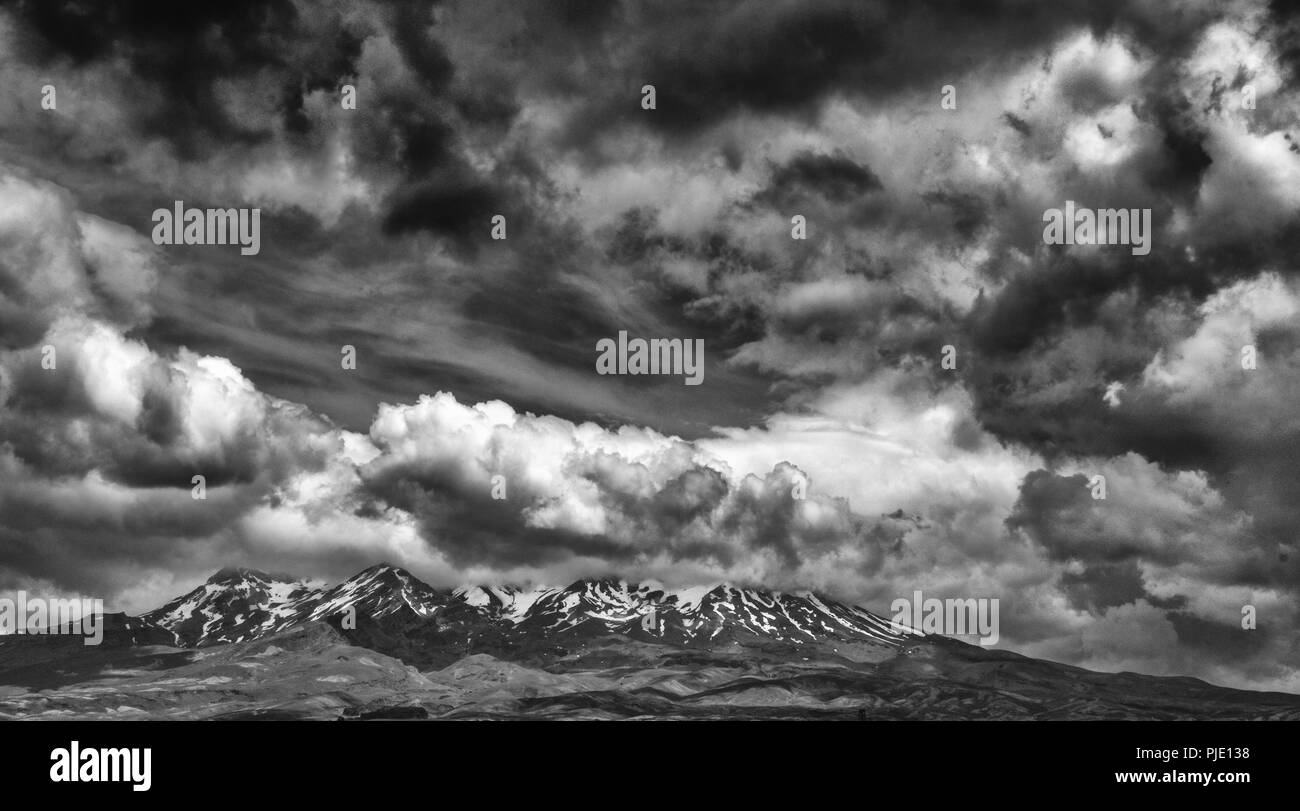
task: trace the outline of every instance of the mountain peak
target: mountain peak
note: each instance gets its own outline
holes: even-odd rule
[[[408,571],[401,567],[392,564],[385,561],[371,566],[352,576],[349,580],[375,579],[386,578],[397,578],[403,580],[415,580],[414,576]]]
[[[246,567],[228,566],[220,569],[207,579],[206,583],[217,584],[253,578],[260,579],[269,579],[269,575],[262,571]]]

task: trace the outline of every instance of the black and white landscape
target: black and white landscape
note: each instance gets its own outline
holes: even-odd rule
[[[471,587],[439,592],[399,568],[378,564],[331,588],[244,569],[222,569],[200,587],[140,617],[113,616],[101,646],[54,635],[0,646],[0,718],[101,719],[337,720],[356,719],[579,719],[1060,720],[1300,720],[1300,695],[1225,690],[1194,679],[1104,674],[897,630],[883,617],[809,593],[796,596],[728,585],[676,589],[612,580],[582,580],[560,588]]]
[[[1300,16],[1292,4],[1259,0],[980,2],[202,0],[0,1],[0,719],[422,718],[941,719],[1300,719]]]

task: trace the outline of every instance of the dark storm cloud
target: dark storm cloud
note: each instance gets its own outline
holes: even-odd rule
[[[1128,561],[1116,564],[1096,564],[1089,566],[1079,573],[1067,572],[1061,576],[1061,588],[1069,598],[1074,608],[1099,613],[1110,607],[1128,604],[1142,598],[1151,599],[1142,586],[1142,578],[1136,563]]]
[[[1235,469],[1259,449],[1235,447],[1229,430],[1186,409],[1173,409],[1133,389],[1144,368],[1192,319],[1176,325],[1157,313],[1189,310],[1223,288],[1266,271],[1295,276],[1296,223],[1284,220],[1266,231],[1242,226],[1239,221],[1203,216],[1189,235],[1161,234],[1159,224],[1200,206],[1215,163],[1212,156],[1215,120],[1199,114],[1177,67],[1188,49],[1183,37],[1177,48],[1159,53],[1143,87],[1143,101],[1132,110],[1156,132],[1155,148],[1138,151],[1126,160],[1126,173],[1110,175],[1099,185],[1080,177],[1060,199],[1111,200],[1126,206],[1151,206],[1157,233],[1150,256],[1138,258],[1112,252],[1083,257],[1044,247],[1035,232],[1020,236],[1020,249],[1034,252],[1034,265],[1005,279],[996,294],[980,296],[965,325],[981,363],[967,368],[967,382],[974,394],[982,422],[994,431],[1046,453],[1113,454],[1132,449],[1158,462],[1222,473]],[[1101,106],[1115,99],[1095,72],[1069,76],[1063,90],[1076,106]],[[1131,407],[1109,410],[1099,396],[1111,380],[1126,384]],[[1236,93],[1230,101],[1216,89],[1209,110],[1223,115],[1240,107]],[[1008,120],[1027,137],[1033,129],[1029,121],[1008,113]],[[1006,273],[1001,255],[989,262],[990,275]],[[1273,29],[1266,38],[1281,43],[1281,33]],[[1138,183],[1116,182],[1125,176]]]
[[[621,54],[585,53],[584,58],[615,70],[617,79],[597,93],[601,101],[586,104],[571,133],[575,143],[586,143],[608,126],[635,123],[672,136],[693,136],[740,112],[811,118],[826,97],[835,94],[877,99],[955,81],[973,67],[1016,59],[1074,27],[1086,26],[1099,34],[1119,30],[1172,52],[1186,47],[1190,38],[1211,15],[1192,11],[1176,19],[1119,3],[1055,3],[1051,7],[1014,0],[973,4],[955,1],[923,4],[832,2],[814,4],[754,2],[734,4],[625,4],[621,21],[635,20],[637,25],[612,26],[607,37],[589,39],[586,47],[617,47]],[[645,83],[654,84],[660,100],[654,115],[637,115],[636,94]],[[1080,93],[1096,88],[1081,79]]]
[[[1114,538],[1107,546],[1099,548],[1094,539],[1105,516],[1106,505],[1093,498],[1088,487],[1088,478],[1080,474],[1065,477],[1042,470],[1026,475],[1016,510],[1007,520],[1012,530],[1024,530],[1047,550],[1048,554],[1060,560],[1068,560],[1083,554],[1103,563],[1130,560],[1143,548],[1132,538]]]
[[[439,538],[438,549],[454,565],[462,567],[479,566],[507,568],[520,565],[548,566],[567,562],[575,556],[587,556],[607,562],[609,573],[625,567],[639,553],[636,549],[601,536],[564,529],[528,527],[518,514],[501,508],[485,492],[472,494],[459,493],[426,476],[413,478],[381,478],[368,481],[367,486],[380,505],[399,507],[415,516],[428,536]]]
[[[126,0],[104,3],[60,3],[18,2],[14,12],[34,36],[24,42],[34,60],[47,66],[67,57],[75,66],[124,56],[137,80],[157,84],[170,103],[145,114],[143,122],[145,133],[169,137],[183,155],[192,155],[213,147],[215,139],[253,140],[268,137],[270,133],[249,127],[223,113],[215,94],[214,80],[219,77],[251,74],[263,65],[283,64],[283,34],[297,23],[297,11],[287,0],[179,4],[152,0]]]
[[[1172,611],[1169,616],[1180,642],[1202,655],[1226,664],[1236,661],[1252,661],[1253,666],[1278,672],[1278,664],[1268,661],[1270,646],[1278,635],[1276,629],[1260,627],[1257,633],[1242,633],[1239,617],[1225,617],[1223,621],[1212,621],[1186,612]]]
[[[811,195],[823,196],[828,202],[841,205],[881,187],[880,179],[867,167],[858,163],[842,153],[830,154],[818,154],[803,151],[783,165],[773,168],[769,185],[756,199],[779,207],[788,206]]]
[[[1213,463],[1218,438],[1189,424],[1186,415],[1147,411],[1140,404],[1117,415],[1105,406],[1100,396],[1109,380],[1129,381],[1138,376],[1169,338],[1168,325],[1153,319],[1163,304],[1201,301],[1230,278],[1252,275],[1261,269],[1237,263],[1190,262],[1180,246],[1166,246],[1139,260],[1114,254],[1087,259],[1051,253],[1033,268],[1010,279],[995,297],[981,296],[967,317],[970,338],[981,363],[968,367],[967,381],[974,393],[982,421],[1002,435],[1034,446],[1051,455],[1060,452],[1111,454],[1131,448],[1159,460],[1176,464]]]
[[[658,413],[668,429],[696,436],[714,422],[748,421],[744,414],[717,416],[727,390],[761,404],[764,378],[722,366],[737,322],[695,293],[666,289],[640,306],[613,311],[585,280],[605,287],[604,245],[589,239],[562,209],[563,195],[548,176],[546,143],[502,147],[526,93],[591,87],[596,73],[569,73],[569,52],[592,43],[589,33],[629,24],[617,7],[578,3],[534,8],[521,16],[502,9],[482,11],[522,27],[518,43],[486,58],[482,47],[495,33],[468,7],[439,10],[422,3],[360,4],[347,13],[288,4],[205,6],[192,16],[151,4],[116,3],[82,11],[73,6],[22,6],[15,19],[32,62],[57,67],[64,59],[84,69],[118,70],[115,60],[124,57],[126,68],[117,81],[139,85],[123,112],[126,130],[85,144],[119,167],[149,139],[163,139],[179,160],[228,183],[270,155],[311,166],[329,165],[330,138],[344,135],[358,180],[369,183],[368,198],[344,207],[336,222],[302,216],[328,197],[308,188],[264,209],[263,272],[249,274],[236,262],[175,248],[167,258],[184,265],[185,284],[166,283],[168,305],[144,335],[233,358],[272,393],[297,398],[361,430],[376,398],[405,400],[434,388],[453,388],[468,398],[499,396],[574,417],[650,420]],[[594,342],[622,330],[704,338],[711,348],[710,394],[671,408],[677,391],[643,381],[620,381],[610,395],[583,394],[582,386],[539,390],[522,361],[591,377]],[[168,193],[199,205],[227,205],[233,189],[152,189],[155,179],[147,174],[136,188],[108,187],[92,211],[137,211],[141,220]],[[388,325],[430,317],[420,302],[441,302],[436,320],[464,333],[457,343],[389,334]],[[341,379],[329,358],[344,343],[358,345],[367,361],[358,374]],[[358,85],[359,110],[329,112],[344,81]],[[511,348],[508,357],[460,360],[456,353],[467,346]],[[493,214],[506,215],[509,240],[495,244],[489,237]],[[450,261],[429,257],[426,234],[450,252]],[[49,148],[42,133],[32,133],[36,153]],[[237,108],[254,100],[262,105],[246,116]],[[338,335],[337,323],[355,324],[355,333]],[[484,154],[493,154],[493,169],[481,166]]]
[[[1296,35],[1300,28],[1300,8],[1288,0],[1269,0],[1268,6],[1276,26],[1276,39],[1283,46],[1280,50],[1280,56],[1295,74],[1300,75],[1300,41]]]
[[[751,305],[718,293],[729,265],[725,230],[656,252],[658,257],[697,257],[711,266],[711,289],[702,291],[666,282],[651,260],[631,272],[654,280],[641,313],[612,312],[555,274],[601,275],[591,249],[562,235],[570,226],[543,168],[505,159],[489,172],[472,166],[468,151],[491,150],[515,120],[525,96],[583,99],[571,122],[593,137],[622,126],[587,102],[634,110],[640,83],[653,80],[660,89],[660,109],[634,119],[650,129],[694,133],[743,110],[803,116],[830,94],[890,97],[994,59],[1010,60],[1079,23],[1149,32],[1142,21],[1110,7],[946,4],[924,8],[834,3],[807,8],[789,4],[687,5],[677,10],[633,4],[550,4],[515,15],[502,6],[440,8],[415,3],[363,4],[352,14],[306,12],[291,3],[204,5],[191,16],[150,3],[112,3],[84,10],[71,6],[21,5],[17,17],[34,60],[91,64],[126,55],[133,79],[162,92],[140,116],[139,133],[174,139],[182,158],[211,154],[245,138],[281,138],[293,152],[308,154],[328,130],[304,112],[304,97],[361,78],[361,108],[349,118],[353,149],[363,176],[386,180],[375,220],[353,209],[344,228],[325,233],[322,251],[389,254],[385,239],[420,232],[434,235],[469,262],[485,247],[492,214],[506,214],[512,238],[501,248],[516,255],[488,278],[453,271],[460,284],[479,288],[458,297],[463,316],[542,361],[585,372],[591,367],[587,345],[624,327],[703,336],[722,358],[761,328]],[[808,152],[775,167],[758,201],[778,210],[810,198],[826,206],[813,228],[837,230],[844,218],[871,223],[885,216],[885,201],[845,206],[881,189],[876,172],[842,152]],[[324,303],[300,290],[308,269],[286,264],[275,294],[268,297],[258,281],[219,292],[256,311],[261,328],[287,333],[285,344],[311,339]],[[276,136],[275,118],[232,117],[215,93],[218,81],[255,79],[280,87],[275,107],[290,133]],[[988,220],[989,202],[954,188],[930,193],[929,199],[948,208],[949,227],[967,239]],[[402,66],[361,77],[363,53],[380,37],[390,39]],[[743,377],[714,383],[746,396],[770,382],[751,365]],[[743,265],[761,270],[786,263],[786,257],[752,250]],[[377,359],[393,372],[414,362],[383,346]],[[596,414],[605,411],[531,396],[566,414]],[[181,116],[159,130],[150,122],[175,108],[174,97],[185,101]],[[1085,74],[1073,80],[1074,94],[1106,90]],[[523,308],[499,287],[536,290]],[[883,350],[898,359],[933,336]],[[534,141],[526,151],[544,161],[553,145]],[[424,295],[441,296],[442,274],[433,274]],[[175,340],[217,348],[196,331]],[[289,367],[302,361],[282,356],[268,365]],[[823,337],[844,334],[843,325],[821,329]],[[1030,313],[1051,318],[1052,301]],[[322,241],[308,231],[284,239]],[[336,284],[330,295],[350,295],[348,287]]]
[[[1133,565],[1182,568],[1208,583],[1235,586],[1278,586],[1293,583],[1298,571],[1294,563],[1277,558],[1277,541],[1250,523],[1243,523],[1237,507],[1208,498],[1209,485],[1184,476],[1161,472],[1149,464],[1137,467],[1120,462],[1099,469],[1106,486],[1105,498],[1094,497],[1095,481],[1081,474],[1065,476],[1044,470],[1034,471],[1025,477],[1017,503],[1007,521],[1008,528],[1037,545],[1053,560],[1082,564],[1083,570],[1064,577],[1063,584],[1072,597],[1104,608],[1108,600],[1093,581],[1104,573],[1120,576],[1108,585],[1111,596],[1135,589]]]
[[[989,209],[991,204],[975,194],[954,191],[934,190],[924,193],[923,198],[926,202],[947,208],[951,214],[953,229],[964,239],[970,240],[990,219]]]
[[[388,34],[410,72],[367,85],[355,143],[357,157],[373,171],[399,171],[412,184],[393,199],[395,208],[409,207],[424,185],[451,173],[465,176],[443,199],[446,211],[430,213],[430,225],[453,228],[462,221],[446,219],[457,202],[468,203],[490,193],[484,181],[476,181],[459,150],[458,124],[476,122],[478,107],[466,98],[458,115],[456,93],[474,91],[452,87],[455,70],[433,32],[432,3],[364,4],[347,15],[340,9],[317,9],[282,0],[270,3],[237,1],[183,5],[149,0],[123,0],[109,3],[20,3],[14,8],[25,51],[36,64],[55,66],[64,58],[81,67],[124,57],[129,67],[128,79],[158,92],[134,110],[140,136],[168,139],[182,159],[204,159],[242,142],[252,144],[276,138],[279,127],[287,127],[294,149],[312,149],[314,122],[303,113],[304,97],[317,89],[335,93],[345,81],[356,81],[363,42],[370,36]],[[246,83],[245,89],[262,94],[271,88],[276,116],[258,119],[232,114],[222,95],[225,84]],[[410,220],[409,211],[390,212],[394,227]],[[501,120],[500,111],[486,110],[488,120]]]
[[[473,246],[481,242],[481,236],[476,239],[472,234],[476,231],[486,231],[493,214],[503,213],[504,198],[484,182],[433,180],[416,187],[403,189],[396,194],[384,222],[385,230],[394,233],[419,229],[424,229],[458,238],[467,246]]]

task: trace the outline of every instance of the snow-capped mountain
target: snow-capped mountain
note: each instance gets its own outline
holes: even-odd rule
[[[400,568],[381,563],[329,589],[304,581],[295,581],[247,569],[224,569],[193,591],[141,617],[171,632],[180,646],[198,646],[251,640],[304,623],[348,616],[370,622],[398,620],[407,629],[424,625],[435,634],[458,634],[465,639],[524,640],[619,634],[647,641],[694,647],[760,641],[794,644],[848,642],[898,646],[906,639],[887,620],[860,608],[847,606],[809,593],[795,595],[727,585],[666,589],[656,583],[632,584],[618,580],[582,580],[565,587],[466,586],[442,593]]]
[[[687,645],[704,645],[735,641],[746,636],[797,644],[843,640],[899,645],[905,637],[892,628],[890,622],[865,610],[824,599],[812,594],[797,595],[724,585],[667,590],[657,584],[630,584],[619,580],[580,581],[566,588],[529,595],[532,601],[525,612],[514,611],[519,627],[553,634],[579,630],[613,632]]]
[[[502,586],[463,586],[454,590],[451,595],[452,599],[479,609],[487,615],[517,623],[525,618],[532,607],[538,600],[561,591],[561,588],[547,587],[528,589],[510,585]]]
[[[408,612],[422,618],[432,617],[448,600],[448,595],[439,592],[402,569],[385,564],[379,564],[363,571],[323,594],[312,605],[300,607],[300,621],[315,621],[344,613],[351,607],[356,613],[375,619]]]
[[[407,611],[419,617],[430,617],[447,598],[401,569],[381,564],[365,570],[332,588],[301,580],[296,581],[250,569],[223,569],[198,588],[143,616],[147,620],[172,632],[178,645],[191,646],[248,641],[307,622],[321,620],[353,610],[358,614],[375,619]]]
[[[301,609],[320,597],[323,590],[317,585],[304,581],[297,581],[247,568],[227,568],[219,571],[201,586],[140,617],[171,632],[178,645],[189,646],[244,641],[289,627],[300,619]]]

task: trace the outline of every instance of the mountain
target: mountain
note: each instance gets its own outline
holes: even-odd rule
[[[375,619],[401,613],[409,614],[422,618],[432,617],[448,600],[448,595],[437,591],[402,569],[385,564],[380,564],[365,570],[321,595],[304,618],[309,621],[322,619],[351,609]]]
[[[800,645],[842,642],[897,647],[906,639],[888,621],[861,608],[850,607],[813,594],[793,595],[727,585],[668,590],[657,584],[632,584],[619,580],[580,580],[566,587],[519,588],[512,586],[474,586],[439,592],[398,567],[380,563],[330,589],[249,569],[224,569],[196,589],[143,616],[142,620],[172,632],[176,645],[190,647],[249,641],[308,622],[333,620],[346,630],[356,630],[355,622],[408,635],[422,630],[439,637],[445,646],[453,636],[466,644],[473,635],[507,646],[524,642],[621,634],[636,639],[686,647],[763,643]]]
[[[850,607],[810,594],[799,596],[728,585],[667,590],[655,585],[638,585],[619,580],[577,581],[563,590],[550,589],[518,595],[506,614],[523,630],[552,634],[594,629],[599,633],[615,632],[684,646],[701,645],[706,646],[752,638],[792,644],[823,643],[838,640],[900,646],[906,637],[892,629],[889,622],[863,609]],[[527,605],[519,608],[519,595]]]
[[[311,584],[244,568],[227,568],[219,571],[196,589],[171,601],[159,608],[141,615],[141,619],[171,633],[175,644],[184,647],[245,641],[284,629],[301,621],[303,608],[315,604],[323,592],[320,588]]]
[[[936,636],[898,633],[872,612],[809,593],[789,594],[723,584],[680,589],[608,579],[581,580],[563,587],[473,586],[436,590],[401,569],[381,563],[332,587],[248,569],[222,569],[200,587],[140,617],[107,615],[104,645],[86,647],[77,636],[0,636],[0,719],[228,718],[233,719],[412,719],[416,718],[659,719],[1300,719],[1300,696],[1226,689],[1194,679],[1093,672]]]
[[[329,589],[303,580],[294,580],[250,569],[232,568],[219,571],[200,587],[142,616],[143,620],[170,631],[178,646],[191,647],[253,640],[304,623],[325,619],[351,610],[375,619],[403,612],[427,618],[449,598],[401,569],[380,563]]]

